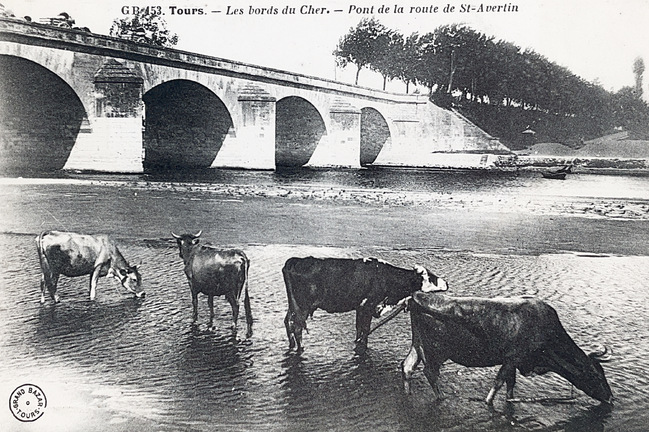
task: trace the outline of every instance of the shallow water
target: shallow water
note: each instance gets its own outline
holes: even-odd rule
[[[27,429],[0,408],[0,423],[12,430],[295,430],[382,431],[457,430],[497,431],[504,430],[646,430],[649,425],[649,353],[647,321],[649,262],[647,222],[485,214],[468,211],[359,206],[266,199],[235,200],[198,194],[176,182],[177,191],[134,192],[132,177],[125,177],[120,187],[69,183],[4,185],[1,191],[5,215],[0,225],[0,353],[0,395],[8,395],[18,385],[29,382],[40,386],[48,397],[48,411]],[[448,280],[453,294],[491,297],[534,294],[553,304],[571,337],[588,352],[602,342],[613,350],[613,360],[603,365],[617,402],[609,411],[555,375],[518,379],[516,397],[538,400],[507,405],[501,393],[491,411],[483,403],[497,368],[465,368],[448,362],[441,368],[440,387],[446,398],[432,403],[432,392],[421,371],[414,376],[412,396],[402,396],[399,364],[409,350],[409,317],[404,313],[371,335],[367,356],[353,354],[354,315],[316,312],[304,340],[306,349],[302,357],[288,352],[283,320],[287,302],[280,269],[287,257],[308,255],[357,257],[375,256],[402,266],[422,263]],[[132,262],[140,261],[147,297],[137,301],[108,279],[100,279],[96,301],[87,300],[87,278],[60,279],[61,304],[39,304],[39,271],[34,239],[39,230],[55,228],[108,233],[117,239],[122,253]],[[180,258],[168,231],[196,231],[203,228],[205,240],[243,248],[251,259],[250,288],[255,334],[246,341],[243,317],[237,335],[232,333],[229,307],[224,299],[216,299],[216,329],[208,329],[207,299],[199,298],[199,326],[191,326],[191,301]],[[543,189],[549,196],[570,196],[566,190],[554,194],[530,177],[507,177],[501,190],[494,178],[479,186],[457,175],[446,182],[449,193],[478,189],[485,193],[518,193],[523,187]],[[616,177],[621,195],[639,195],[634,189],[643,179]],[[225,172],[237,183],[260,181],[270,174]],[[396,185],[420,181],[421,172]],[[511,184],[522,180],[527,186]]]

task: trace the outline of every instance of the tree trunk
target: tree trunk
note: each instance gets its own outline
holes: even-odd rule
[[[355,85],[358,85],[358,81],[361,68],[360,64],[357,68],[357,70],[355,78]]]
[[[383,89],[381,90],[385,91],[386,89],[387,76],[385,75],[383,75]]]
[[[450,66],[449,77],[449,81],[447,89],[447,93],[451,93],[452,89],[454,75],[456,68],[455,61],[454,63],[455,55],[455,50],[451,50]]]

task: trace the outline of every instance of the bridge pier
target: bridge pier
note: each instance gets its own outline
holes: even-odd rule
[[[143,173],[143,159],[142,120],[143,116],[142,91],[143,79],[133,71],[115,60],[109,59],[97,72],[94,78],[95,92],[95,116],[88,119],[88,127],[81,130],[64,168],[68,170],[79,170],[136,173]]]
[[[361,111],[352,106],[348,103],[338,101],[330,108],[330,120],[326,135],[322,137],[320,142],[316,148],[307,165],[311,167],[331,167],[360,168],[361,124]]]
[[[229,135],[224,141],[223,145],[211,166],[218,167],[238,168],[271,170],[275,169],[275,125],[276,99],[259,87],[252,85],[242,88],[238,99],[241,115],[241,120],[234,136]]]

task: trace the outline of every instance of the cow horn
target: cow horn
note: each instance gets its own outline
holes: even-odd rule
[[[201,237],[199,236],[202,234],[202,230],[200,230],[195,234],[192,236],[195,238]]]
[[[176,234],[172,231],[171,230],[171,234],[174,238],[179,239],[180,239],[181,236],[180,236]]]
[[[423,266],[419,265],[414,265],[413,269],[419,274],[423,274],[426,273],[426,270]]]

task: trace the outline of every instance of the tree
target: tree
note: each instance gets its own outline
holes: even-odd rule
[[[358,81],[360,70],[364,67],[368,66],[379,57],[380,51],[385,49],[385,36],[388,32],[387,28],[374,18],[368,19],[364,17],[355,28],[350,28],[348,33],[342,37],[333,53],[336,58],[336,63],[343,68],[351,63],[357,66],[357,70],[355,80],[355,85],[358,85]]]
[[[633,72],[635,76],[635,90],[637,97],[641,97],[643,92],[642,85],[643,75],[645,68],[644,62],[641,57],[637,57],[634,61],[633,68]]]
[[[171,47],[176,45],[178,41],[178,34],[171,34],[167,27],[166,21],[162,18],[160,14],[149,8],[142,8],[140,11],[129,18],[115,19],[110,29],[110,36],[112,36],[162,47]]]
[[[417,67],[421,57],[420,48],[420,38],[418,33],[414,33],[404,39],[402,57],[400,60],[398,67],[399,72],[398,76],[406,85],[406,94],[409,93],[409,84],[418,84],[417,75]]]
[[[402,63],[404,59],[404,40],[402,35],[395,31],[387,30],[378,36],[376,42],[376,58],[370,62],[369,68],[383,75],[383,90],[385,90],[387,79],[391,80],[400,76],[401,74]]]

